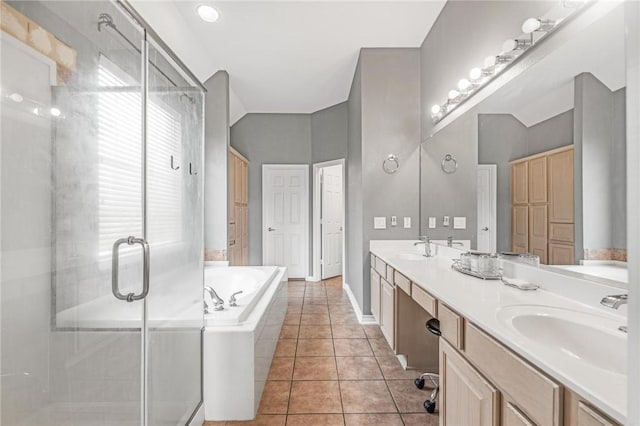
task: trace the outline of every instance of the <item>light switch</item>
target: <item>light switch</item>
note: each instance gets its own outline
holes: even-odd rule
[[[453,226],[454,229],[466,229],[466,217],[454,217]]]
[[[404,217],[404,228],[406,229],[410,229],[411,227],[411,217]]]
[[[450,217],[448,216],[444,216],[443,221],[443,226],[448,227],[450,224]]]
[[[391,226],[397,226],[397,216],[391,216]]]
[[[428,225],[429,229],[435,229],[436,227],[436,217],[429,217],[429,220]]]
[[[374,217],[374,229],[385,229],[387,228],[386,223],[386,217]]]

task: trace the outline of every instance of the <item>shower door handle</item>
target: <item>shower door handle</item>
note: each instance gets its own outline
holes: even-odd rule
[[[119,239],[113,244],[112,255],[112,293],[117,299],[131,302],[144,299],[147,295],[149,291],[149,244],[143,239],[131,236]],[[141,294],[129,293],[125,295],[119,292],[119,246],[125,243],[128,245],[141,244],[143,251],[143,288]]]

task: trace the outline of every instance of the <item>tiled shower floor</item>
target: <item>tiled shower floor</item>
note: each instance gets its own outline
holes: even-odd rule
[[[431,390],[418,390],[413,383],[418,371],[404,371],[377,326],[360,326],[348,298],[342,287],[342,281],[339,277],[316,283],[297,281],[289,281],[289,307],[274,359],[271,366],[256,420],[249,422],[207,422],[206,426],[233,425],[308,425],[388,425],[438,425],[438,416],[426,414],[423,404]]]

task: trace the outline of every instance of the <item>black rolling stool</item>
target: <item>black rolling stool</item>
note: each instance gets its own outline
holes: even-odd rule
[[[433,388],[429,399],[425,400],[423,405],[428,413],[435,413],[437,410],[437,399],[439,392],[439,375],[432,373],[425,373],[415,379],[414,383],[418,389],[423,389],[425,385],[425,379],[429,379],[430,382]],[[441,335],[439,319],[433,318],[426,322],[426,328],[432,333],[438,336]]]

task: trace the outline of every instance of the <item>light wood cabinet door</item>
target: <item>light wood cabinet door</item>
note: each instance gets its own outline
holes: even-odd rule
[[[528,187],[528,162],[524,161],[523,162],[512,164],[511,168],[512,178],[511,184],[512,194],[512,204],[526,204],[529,202]]]
[[[536,426],[534,422],[533,422],[523,413],[511,402],[503,398],[502,409],[502,421],[501,426]]]
[[[371,267],[371,295],[370,299],[372,315],[373,315],[375,319],[377,324],[381,325],[380,318],[381,320],[380,311],[380,275]]]
[[[616,426],[616,424],[608,419],[607,417],[598,412],[594,409],[588,406],[581,402],[579,402],[577,415],[578,419],[578,426]]]
[[[547,195],[547,157],[539,157],[541,158],[536,158],[529,161],[528,170],[528,202],[532,204],[539,203],[547,203],[548,200]]]
[[[529,249],[528,240],[529,227],[528,224],[529,215],[527,205],[521,206],[512,206],[512,251],[520,253],[527,253]]]
[[[542,264],[548,264],[548,233],[547,210],[547,205],[531,205],[529,209],[529,252],[539,256]]]
[[[395,318],[395,294],[394,287],[384,279],[381,279],[381,298],[380,302],[381,308],[381,331],[392,349],[395,350],[395,326],[394,322]]]
[[[568,149],[548,156],[549,200],[549,222],[564,223],[574,223],[574,153],[573,149]]]
[[[440,339],[440,381],[441,385],[440,402],[440,426],[466,426],[470,425],[487,426],[497,426],[499,422],[499,392],[488,382],[452,347],[442,339]]]
[[[235,184],[234,195],[234,203],[242,203],[243,186],[244,180],[242,174],[242,160],[235,156],[234,160],[235,164],[234,169],[234,176],[235,174],[234,180]]]
[[[575,263],[574,249],[574,245],[565,244],[550,242],[549,245],[549,265],[570,265]]]

